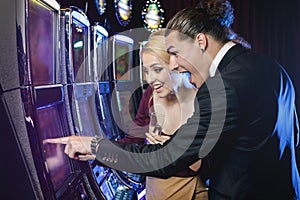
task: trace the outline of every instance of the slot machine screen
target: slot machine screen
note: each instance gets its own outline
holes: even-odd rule
[[[64,145],[56,144],[43,144],[43,154],[46,165],[46,167],[50,177],[55,191],[57,191],[68,178],[72,172],[70,163],[68,158],[64,152]],[[53,104],[55,105],[45,106],[37,109],[37,114],[40,133],[40,137],[41,141],[42,141],[48,138],[55,138],[65,136],[65,125],[63,122],[62,116],[60,115],[62,108],[63,104]]]
[[[74,18],[71,27],[72,25],[72,53],[74,80],[77,82],[85,82],[86,70],[88,66],[87,62],[87,58],[88,38],[87,40],[88,34],[88,27],[82,24]]]
[[[96,94],[96,101],[97,109],[100,125],[100,126],[108,139],[117,139],[119,136],[118,132],[116,128],[114,120],[112,114],[112,108],[117,107],[117,105],[114,105],[110,103],[110,99],[109,95],[111,91],[110,87],[109,82],[100,82],[99,85],[99,89]]]
[[[113,127],[113,124],[111,115],[111,111],[108,106],[109,106],[109,104],[106,95],[99,95],[99,107],[100,105],[99,112],[100,112],[99,116],[101,120],[100,123],[100,125],[105,134],[108,139],[116,139],[118,136]]]
[[[104,54],[104,46],[103,42],[104,40],[104,36],[97,31],[97,33],[95,35],[96,39],[95,37],[96,49],[95,48],[96,53],[96,69],[98,78],[100,81],[100,77],[104,75],[104,70],[105,68],[103,60],[108,58]]]
[[[115,49],[115,60],[114,58],[115,64],[115,74],[116,80],[129,80],[131,79],[130,70],[133,64],[133,40],[130,38],[123,36],[117,35],[116,38],[114,47]]]
[[[97,76],[98,80],[108,80],[108,76],[107,78],[105,72],[106,68],[108,65],[108,59],[107,55],[108,49],[108,44],[107,46],[108,40],[107,42],[108,33],[103,31],[102,32],[98,31],[95,27],[96,30],[95,39],[96,53],[96,64],[95,68],[97,72]],[[98,25],[97,27],[99,27]]]
[[[29,58],[29,65],[31,72],[32,83],[35,85],[50,84],[55,84],[55,79],[56,53],[57,51],[56,47],[57,41],[57,27],[56,29],[57,21],[57,12],[51,8],[40,1],[34,0],[30,0],[28,5],[29,7],[28,16],[28,20],[29,28],[28,26]]]
[[[92,114],[93,112],[93,110],[91,106],[94,106],[89,104],[91,104],[89,100],[88,102],[88,98],[79,98],[81,99],[77,99],[79,107],[80,117],[80,121],[82,128],[82,135],[87,136],[93,136],[98,132],[97,127],[97,121],[95,121],[95,119]]]
[[[119,125],[123,132],[128,133],[130,129],[131,124],[133,123],[134,115],[133,109],[134,105],[132,99],[131,101],[132,92],[130,91],[118,91],[117,94],[117,101],[119,109],[121,121],[120,123],[119,121]]]

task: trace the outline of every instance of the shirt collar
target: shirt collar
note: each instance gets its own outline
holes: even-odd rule
[[[222,59],[231,47],[232,48],[235,44],[235,43],[231,41],[228,42],[221,48],[212,62],[211,67],[210,65],[209,71],[210,77],[214,77],[218,66],[220,63]]]

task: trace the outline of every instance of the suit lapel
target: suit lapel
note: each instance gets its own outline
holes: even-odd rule
[[[222,59],[218,67],[218,71],[217,69],[216,73],[220,73],[232,60],[235,57],[246,51],[248,51],[250,50],[246,48],[239,44],[237,44],[230,49],[229,50]],[[197,96],[198,98],[198,94],[200,97],[202,92],[203,94],[205,90],[208,90],[206,83],[205,81],[205,83],[201,85],[197,92]],[[211,79],[210,77],[209,80]]]
[[[246,48],[239,44],[237,44],[230,49],[229,50],[222,59],[218,67],[218,70],[221,71],[222,71],[223,68],[228,65],[230,61],[232,61],[233,58],[238,55],[244,52],[250,50]]]

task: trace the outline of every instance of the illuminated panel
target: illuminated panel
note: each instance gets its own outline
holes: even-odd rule
[[[94,47],[93,53],[94,57],[94,66],[96,78],[97,81],[102,80],[108,80],[107,74],[105,74],[105,71],[108,65],[108,54],[107,56],[108,48],[108,40],[107,42],[108,33],[103,27],[99,25],[94,25],[96,26],[93,26],[94,33],[93,34],[94,43],[93,47]]]
[[[55,191],[57,191],[67,179],[71,174],[71,167],[68,158],[64,152],[64,145],[56,144],[44,144],[43,154],[47,171],[49,174]],[[65,131],[64,129],[65,125],[60,114],[62,111],[63,106],[60,102],[60,104],[56,104],[42,107],[37,109],[37,113],[39,129],[39,136],[42,141],[48,138],[62,137]]]
[[[74,20],[71,26],[72,26],[72,52],[73,58],[72,56],[73,62],[73,67],[74,79],[78,82],[84,82],[85,80],[85,59],[87,55],[86,54],[85,46],[87,45],[86,42],[87,27],[82,25],[75,20]]]
[[[147,0],[146,4],[142,12],[142,17],[144,25],[144,26],[148,31],[153,32],[154,32],[162,28],[162,25],[164,21],[164,16],[163,18],[164,11],[161,7],[160,2],[157,0]]]
[[[114,58],[114,66],[115,80],[129,80],[131,79],[130,74],[130,67],[132,67],[133,63],[133,40],[130,38],[126,36],[122,35],[116,35],[115,38],[114,43],[114,47],[113,52],[115,57]]]
[[[98,116],[100,126],[103,131],[105,135],[108,139],[112,139],[114,140],[118,138],[119,136],[118,132],[113,121],[114,120],[112,117],[111,113],[112,113],[109,95],[110,93],[110,88],[108,80],[107,82],[99,82],[99,88],[96,94],[96,105]]]
[[[90,102],[87,98],[79,98],[81,99],[77,99],[79,108],[80,116],[80,122],[82,126],[82,135],[87,136],[94,136],[97,132],[96,125],[93,123],[97,123],[94,121],[94,117],[92,116],[93,110],[91,107]]]
[[[130,108],[131,108],[134,106],[132,101],[130,100],[132,95],[132,91],[128,91],[124,90],[126,91],[117,91],[116,96],[118,106],[120,114],[120,122],[118,122],[121,129],[126,133],[128,133],[130,129],[130,127],[133,121],[133,116],[132,116]]]
[[[129,24],[130,20],[132,17],[132,0],[114,0],[116,16],[120,24],[121,25],[125,27],[126,26]]]
[[[106,7],[106,0],[94,0],[95,2],[96,7],[99,14],[99,15],[103,15],[105,13]]]
[[[34,85],[53,84],[55,83],[56,64],[57,54],[57,27],[56,29],[57,21],[57,12],[45,4],[39,1],[31,0],[28,5],[29,6],[28,19],[28,23],[29,25],[28,30],[29,66],[31,73],[31,80]]]
[[[100,32],[98,33],[104,36],[104,37],[108,37],[108,33],[106,29],[105,29],[101,26],[97,25],[99,26],[95,26],[95,29],[98,31],[96,32]]]

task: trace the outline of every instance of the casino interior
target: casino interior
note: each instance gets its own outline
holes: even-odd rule
[[[0,90],[1,98],[0,103],[1,138],[1,195],[9,199],[132,199],[145,199],[145,177],[142,175],[115,170],[95,162],[81,162],[69,159],[64,153],[62,145],[43,144],[44,139],[49,138],[76,135],[91,136],[99,134],[112,140],[118,140],[125,136],[136,113],[142,95],[147,85],[144,76],[140,56],[141,44],[145,42],[150,34],[165,26],[167,22],[175,13],[183,8],[197,5],[197,0],[184,1],[158,0],[22,0],[1,0],[1,31]],[[299,39],[300,31],[299,1],[293,1],[287,5],[282,5],[276,1],[240,0],[231,0],[235,10],[236,21],[233,25],[234,30],[251,43],[254,50],[275,57],[286,67],[295,83],[298,107],[299,107],[300,73]]]

